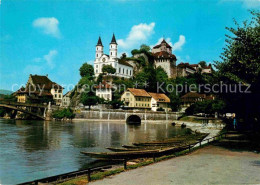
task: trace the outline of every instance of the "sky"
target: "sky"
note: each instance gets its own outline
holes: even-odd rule
[[[71,88],[71,84],[75,84],[80,80],[79,67],[86,62],[92,65],[95,58],[95,46],[100,35],[104,46],[105,53],[108,53],[108,47],[114,32],[118,43],[119,54],[126,53],[129,57],[132,49],[139,48],[142,43],[153,47],[164,37],[173,47],[173,52],[177,57],[177,64],[181,62],[197,63],[202,60],[211,63],[219,59],[225,45],[225,35],[229,32],[224,28],[234,26],[233,17],[239,23],[250,18],[249,9],[260,9],[260,0],[51,0],[0,0],[0,89],[16,90],[27,82],[29,74],[48,75],[50,79],[67,88]]]

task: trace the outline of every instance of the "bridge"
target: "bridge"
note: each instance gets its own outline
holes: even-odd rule
[[[16,111],[17,114],[17,111],[25,113],[35,117],[42,120],[45,120],[45,114],[47,107],[47,105],[36,104],[24,103],[15,102],[5,101],[0,101],[0,107],[2,107]],[[33,110],[37,109],[37,113],[31,110]],[[40,110],[43,109],[43,111]],[[43,114],[40,114],[41,113]]]

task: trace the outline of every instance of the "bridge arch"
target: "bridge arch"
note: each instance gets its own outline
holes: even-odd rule
[[[126,122],[128,124],[137,124],[135,125],[141,124],[141,120],[140,116],[136,115],[131,115],[127,117]]]

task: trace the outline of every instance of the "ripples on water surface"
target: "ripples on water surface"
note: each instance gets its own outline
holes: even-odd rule
[[[133,142],[141,142],[169,138],[180,134],[184,134],[188,129],[182,129],[178,127],[174,127],[169,124],[143,123],[139,126],[126,125],[125,123],[119,123],[92,121],[85,121],[72,123],[56,122],[32,121],[8,120],[0,119],[0,184],[14,184],[63,173],[85,168],[93,164],[94,159],[88,157],[80,154],[80,151],[99,152],[108,151],[104,148],[109,146],[118,147],[124,144],[130,144]]]

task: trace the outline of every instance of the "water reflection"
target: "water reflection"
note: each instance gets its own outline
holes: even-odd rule
[[[141,142],[154,140],[158,140],[174,136],[178,134],[185,134],[186,130],[166,124],[158,124],[144,123],[138,126],[130,125],[123,123],[101,122],[82,122],[72,123],[56,122],[28,121],[0,120],[0,184],[13,184],[62,173],[94,166],[100,165],[101,163],[81,154],[80,151],[100,152],[107,151],[105,148],[110,146],[119,147],[124,144],[130,144],[134,142]]]

